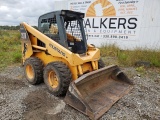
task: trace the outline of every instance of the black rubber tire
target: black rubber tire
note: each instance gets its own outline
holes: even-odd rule
[[[43,77],[44,77],[44,81],[47,86],[48,89],[50,93],[56,96],[62,96],[66,95],[66,93],[70,84],[70,83],[72,79],[72,75],[69,68],[68,69],[67,65],[62,62],[53,62],[51,63],[50,63],[45,67]],[[50,85],[49,80],[49,72],[51,72],[51,71],[55,72],[56,76],[58,79],[58,86],[54,88]]]
[[[33,85],[40,84],[42,81],[43,83],[43,64],[41,60],[39,58],[35,57],[31,57],[27,59],[24,64],[24,72],[28,82]],[[33,78],[29,78],[27,74],[26,68],[29,64],[30,65],[33,71]]]
[[[104,61],[100,58],[98,61],[98,69],[105,67],[105,65]]]

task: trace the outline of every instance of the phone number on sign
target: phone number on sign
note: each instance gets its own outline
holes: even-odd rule
[[[103,38],[107,38],[120,39],[128,39],[128,36],[124,35],[103,35]]]

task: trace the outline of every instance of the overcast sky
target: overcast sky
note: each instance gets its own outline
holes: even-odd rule
[[[37,25],[38,17],[43,14],[54,10],[54,1],[56,0],[0,0],[0,25],[19,25],[21,21],[22,22],[26,22],[30,24],[31,25]],[[55,1],[59,1],[61,0],[57,0]]]

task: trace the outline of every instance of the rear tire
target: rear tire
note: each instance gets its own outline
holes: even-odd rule
[[[64,63],[60,62],[54,62],[50,63],[45,67],[44,72],[44,81],[47,86],[48,89],[50,93],[51,93],[56,96],[64,96],[66,93],[68,89],[70,83],[72,79],[70,70]]]
[[[24,69],[25,75],[27,79],[28,82],[33,85],[38,84],[42,82],[43,82],[43,64],[41,60],[39,58],[35,57],[31,57],[27,59],[24,64]]]
[[[100,58],[98,61],[98,69],[105,67],[105,65],[104,61]]]

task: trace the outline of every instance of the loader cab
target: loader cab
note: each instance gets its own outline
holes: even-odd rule
[[[84,29],[83,24],[84,13],[76,12],[68,10],[60,10],[62,11],[57,11],[48,13],[43,15],[39,17],[38,24],[38,29],[44,34],[49,37],[53,40],[60,44],[74,53],[82,54],[87,52],[87,45],[85,33]]]

